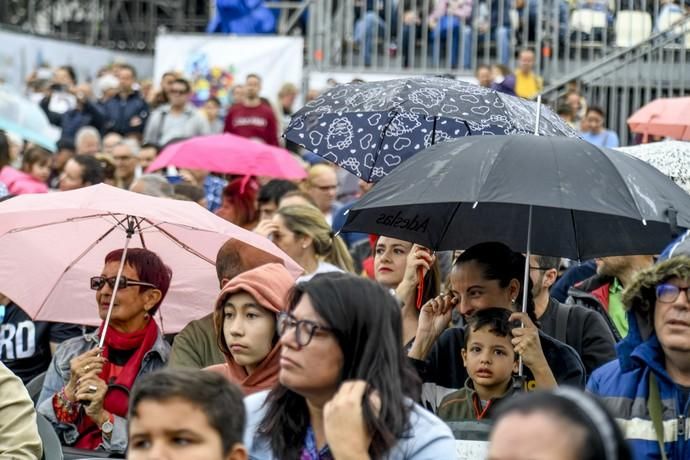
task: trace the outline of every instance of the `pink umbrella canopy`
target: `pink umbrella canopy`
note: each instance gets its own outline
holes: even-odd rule
[[[645,136],[654,135],[668,137],[677,140],[690,140],[690,97],[684,97],[680,98],[663,98],[657,99],[647,104],[634,113],[627,121],[632,132],[644,134]]]
[[[304,168],[297,159],[284,149],[261,143],[232,134],[225,134],[194,137],[168,146],[161,153],[147,168],[146,172],[152,172],[168,166],[174,166],[182,168],[199,169],[217,173],[257,176],[262,176],[281,179],[298,180],[303,179],[307,176]]]
[[[79,324],[100,325],[94,290],[89,289],[89,277],[101,274],[106,254],[125,245],[128,216],[137,223],[129,248],[144,247],[157,253],[173,272],[172,283],[156,317],[165,333],[178,332],[190,321],[204,316],[212,311],[219,289],[215,268],[216,253],[225,242],[234,238],[282,259],[287,269],[296,277],[302,273],[302,268],[266,238],[236,226],[204,209],[196,203],[146,196],[101,184],[73,191],[44,194],[23,195],[0,203],[0,291],[12,299],[34,319]]]

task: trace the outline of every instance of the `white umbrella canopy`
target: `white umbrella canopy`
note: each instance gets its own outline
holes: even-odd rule
[[[660,171],[668,176],[681,187],[690,194],[690,142],[669,140],[626,147],[620,147],[619,150],[627,153],[645,161]]]

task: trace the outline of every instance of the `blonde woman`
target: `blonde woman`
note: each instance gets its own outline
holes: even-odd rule
[[[317,274],[331,272],[353,271],[353,262],[345,244],[340,237],[336,236],[322,214],[316,207],[299,205],[279,208],[269,224],[263,226],[263,232],[281,249],[303,267],[304,273],[296,282],[307,281]]]

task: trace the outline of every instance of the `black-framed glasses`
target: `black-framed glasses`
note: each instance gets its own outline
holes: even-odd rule
[[[321,325],[309,320],[298,320],[288,313],[282,313],[278,314],[277,331],[280,337],[284,335],[290,330],[295,329],[295,339],[299,347],[306,347],[311,341],[317,331],[334,332],[334,329]]]
[[[111,289],[114,289],[116,280],[115,276],[107,278],[102,276],[95,276],[90,278],[90,286],[92,290],[100,290],[107,283]],[[154,288],[158,288],[153,284],[136,280],[129,279],[121,275],[120,280],[118,287],[118,290],[124,289],[130,286],[142,286]]]
[[[530,266],[529,268],[530,270],[545,271],[553,269],[555,270],[557,268],[553,267],[534,266]]]
[[[664,303],[668,303],[675,302],[679,296],[681,291],[685,293],[687,299],[688,297],[688,292],[690,289],[690,287],[682,288],[673,284],[667,283],[663,283],[656,286],[656,297],[658,301]]]

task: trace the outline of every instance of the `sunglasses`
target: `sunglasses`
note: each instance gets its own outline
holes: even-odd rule
[[[99,290],[103,288],[106,282],[111,289],[115,289],[116,277],[112,277],[108,278],[101,276],[95,276],[90,278],[90,286],[92,290]],[[119,281],[118,290],[125,289],[131,286],[142,286],[154,288],[158,288],[153,284],[136,280],[132,280],[122,276]]]

